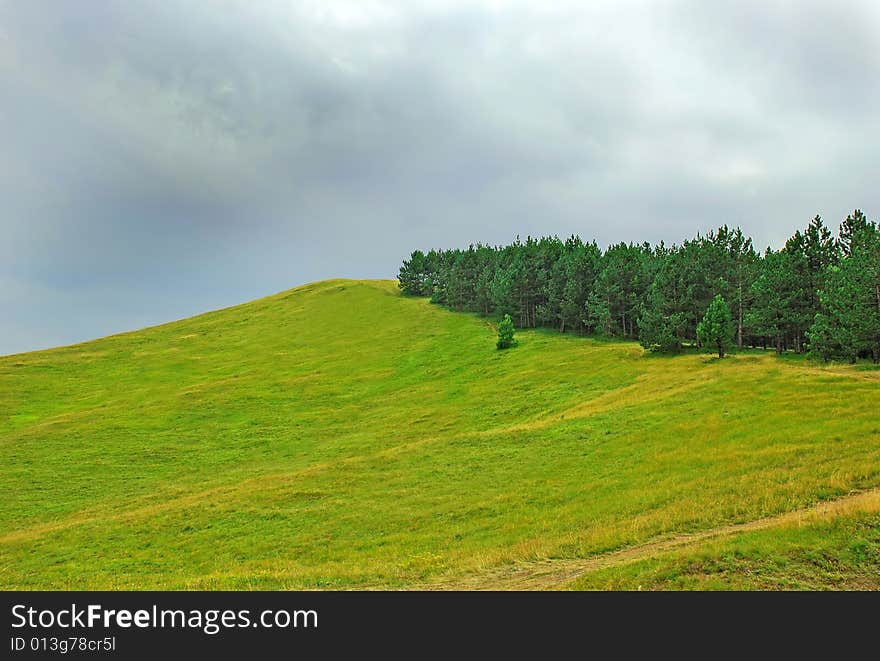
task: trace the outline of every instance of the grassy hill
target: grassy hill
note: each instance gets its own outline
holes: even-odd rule
[[[498,353],[493,325],[473,315],[452,313],[399,294],[393,281],[336,281],[312,284],[250,303],[157,327],[58,349],[0,357],[0,584],[4,589],[231,589],[427,587],[504,587],[506,577],[563,562],[574,568],[593,558],[694,535],[695,544],[639,555],[617,566],[555,574],[528,587],[817,587],[786,578],[789,570],[801,575],[812,560],[803,550],[823,542],[817,561],[840,560],[835,580],[817,579],[820,587],[880,586],[877,499],[864,498],[838,515],[773,520],[759,531],[737,532],[736,524],[783,515],[880,484],[880,371],[864,366],[827,366],[760,353],[743,353],[720,362],[707,355],[648,356],[634,343],[605,342],[539,331],[519,332],[520,347]],[[752,581],[756,565],[773,579]]]

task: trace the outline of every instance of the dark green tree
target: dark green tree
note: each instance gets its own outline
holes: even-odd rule
[[[411,253],[410,260],[404,260],[399,270],[398,279],[398,285],[404,295],[421,296],[426,294],[425,280],[427,275],[425,271],[425,256],[422,251],[417,250]]]
[[[821,309],[819,291],[824,287],[824,279],[830,267],[838,262],[840,248],[818,214],[809,224],[804,232],[798,231],[786,242],[784,249],[788,257],[785,263],[788,270],[787,277],[787,291],[792,294],[787,301],[787,308],[784,313],[787,323],[786,333],[797,352],[803,351],[807,332]]]
[[[564,333],[564,323],[562,313],[562,302],[567,280],[566,264],[567,258],[565,245],[556,237],[541,239],[538,245],[538,274],[540,291],[536,311],[537,324],[545,326],[555,327]]]
[[[587,244],[582,243],[579,237],[573,236],[567,240],[565,261],[566,275],[566,282],[561,303],[561,324],[560,329],[563,333],[569,327],[574,327],[578,332],[582,332],[586,328],[584,321],[587,301],[590,294],[594,289],[601,257],[601,251],[594,242]]]
[[[704,346],[717,349],[719,358],[724,358],[725,350],[733,345],[734,326],[729,308],[723,297],[719,294],[714,297],[697,329],[697,335]]]
[[[794,279],[792,270],[789,265],[790,254],[784,251],[773,251],[768,249],[760,263],[759,275],[750,288],[752,304],[746,316],[746,324],[754,334],[761,338],[766,349],[768,339],[773,343],[778,354],[782,354],[785,349],[786,333],[791,326],[792,312],[795,300],[800,300],[802,288]]]
[[[676,352],[682,350],[685,321],[685,315],[681,312],[676,312],[673,305],[665,299],[660,287],[655,283],[649,296],[649,302],[645,307],[637,322],[639,327],[639,342],[646,349],[653,352]]]
[[[823,289],[819,291],[823,311],[817,314],[809,332],[810,352],[825,360],[838,355],[853,363],[862,355],[870,356],[876,362],[880,362],[880,234],[872,222],[854,234],[849,253],[838,265],[831,266],[825,276]]]
[[[512,320],[509,314],[505,314],[498,327],[498,337],[496,345],[498,350],[510,348],[516,346],[517,342],[514,336],[514,328]]]
[[[657,269],[650,289],[638,320],[640,344],[648,350],[660,352],[671,352],[680,350],[686,340],[696,341],[696,327],[699,317],[694,311],[694,283],[695,277],[687,262],[695,245],[691,243],[681,247],[675,246],[667,248],[662,244],[655,249],[655,258]],[[703,313],[708,303],[708,299],[700,310],[699,315]],[[697,317],[692,324],[691,317]]]
[[[842,253],[845,257],[851,256],[853,244],[859,234],[867,230],[868,226],[868,222],[864,213],[859,209],[855,209],[853,213],[847,216],[839,228],[838,244]]]
[[[492,283],[495,276],[496,268],[494,260],[494,254],[484,258],[483,265],[475,285],[475,307],[482,315],[489,315],[493,308],[492,287]]]
[[[642,309],[653,278],[652,252],[648,246],[620,243],[607,248],[599,263],[599,271],[595,281],[595,289],[592,296],[587,297],[586,306],[586,315],[589,325],[603,332],[616,336],[636,338],[638,334],[636,322]]]
[[[446,288],[446,304],[453,309],[478,311],[476,303],[476,285],[480,275],[479,255],[476,248],[472,244],[467,251],[456,251],[456,255],[449,272],[449,281]]]
[[[444,251],[440,250],[435,252],[432,276],[430,279],[428,289],[431,302],[443,305],[448,304],[447,291],[449,284],[451,272],[455,261],[460,251],[456,250],[448,250]]]
[[[745,236],[740,228],[731,229],[725,225],[710,233],[708,237],[709,248],[703,251],[711,258],[706,267],[710,274],[709,279],[730,303],[731,312],[736,326],[736,343],[738,348],[742,348],[746,332],[745,323],[746,314],[751,302],[749,294],[751,285],[757,276],[758,256],[753,247],[751,239]]]

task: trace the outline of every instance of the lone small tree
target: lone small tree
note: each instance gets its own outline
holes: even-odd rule
[[[728,305],[722,296],[718,293],[710,304],[702,320],[696,328],[698,337],[703,344],[717,349],[719,358],[724,358],[726,348],[732,347],[733,341],[734,327]]]
[[[497,349],[504,349],[516,346],[517,342],[514,338],[514,328],[512,320],[509,314],[505,314],[498,327],[498,332]]]

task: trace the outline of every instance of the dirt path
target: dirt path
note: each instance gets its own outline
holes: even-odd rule
[[[850,512],[880,510],[880,486],[869,490],[848,495],[810,507],[748,522],[730,525],[700,532],[656,540],[645,544],[587,558],[569,559],[555,559],[521,564],[491,572],[459,578],[454,580],[424,584],[413,587],[420,590],[537,590],[560,588],[585,573],[613,566],[625,564],[708,540],[756,530],[813,522]]]

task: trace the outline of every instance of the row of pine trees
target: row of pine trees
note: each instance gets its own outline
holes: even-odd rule
[[[824,359],[869,357],[880,362],[880,230],[858,208],[842,222],[836,237],[818,216],[788,239],[783,248],[759,253],[741,230],[723,227],[678,245],[618,243],[602,251],[595,242],[586,243],[575,235],[563,241],[556,237],[530,238],[501,247],[471,245],[468,249],[416,251],[400,266],[399,285],[405,295],[430,296],[432,301],[455,310],[479,312],[484,315],[509,313],[520,328],[551,327],[562,331],[637,339],[651,351],[674,352],[699,343],[697,328],[714,297],[719,294],[728,304],[734,324],[734,341],[737,346],[774,347],[777,352],[808,351]]]

